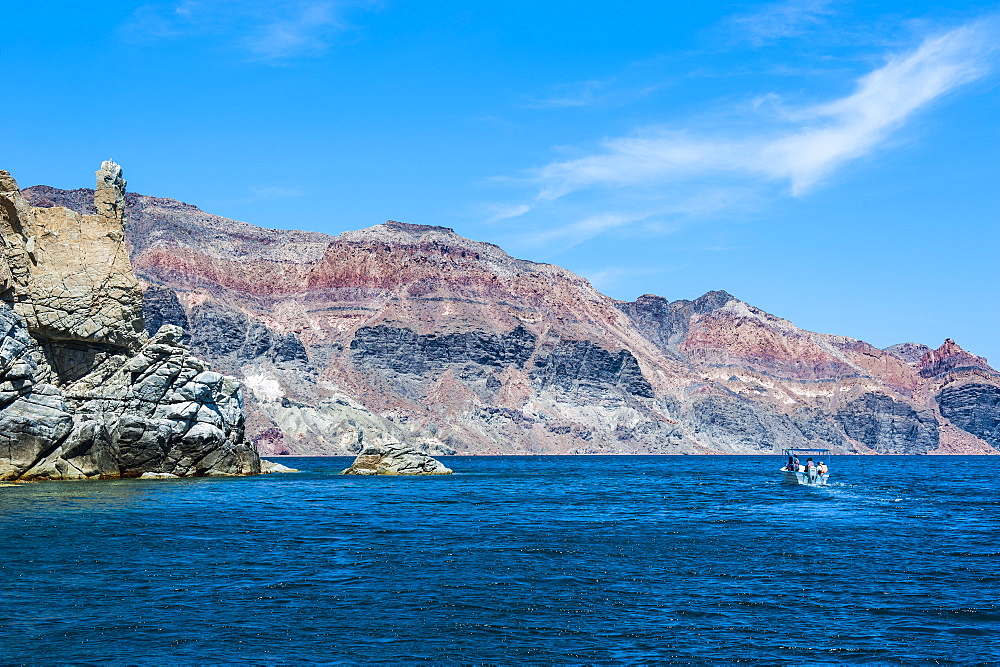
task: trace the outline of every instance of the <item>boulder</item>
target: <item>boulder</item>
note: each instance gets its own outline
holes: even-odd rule
[[[278,473],[286,473],[299,472],[299,470],[269,460],[261,459],[261,474]]]
[[[359,454],[352,465],[340,473],[348,475],[433,475],[450,474],[454,471],[444,466],[441,462],[410,446],[402,443],[393,443],[382,445],[373,445],[366,448]]]

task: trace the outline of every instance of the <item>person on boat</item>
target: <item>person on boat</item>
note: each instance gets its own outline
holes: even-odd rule
[[[816,465],[813,461],[812,457],[808,457],[805,465],[806,471],[810,480],[811,481],[815,480],[817,473]]]
[[[829,471],[828,466],[823,461],[819,461],[817,465],[817,471],[819,475],[826,475]]]
[[[793,456],[789,456],[786,466],[784,469],[788,471],[793,471],[797,470],[797,466],[795,460]]]
[[[798,457],[797,455],[793,457],[793,463],[792,470],[797,472],[801,472],[802,468]]]

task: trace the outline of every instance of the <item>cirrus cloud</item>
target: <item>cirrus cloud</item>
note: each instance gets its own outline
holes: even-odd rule
[[[136,9],[122,27],[123,33],[132,40],[155,40],[191,37],[210,37],[241,50],[260,60],[275,61],[296,57],[321,55],[328,49],[335,35],[347,29],[348,25],[342,14],[351,6],[375,4],[374,0],[277,0],[267,3],[246,2],[242,0],[174,0],[169,2],[147,3]]]
[[[580,158],[552,163],[532,172],[530,177],[539,187],[537,199],[554,200],[583,189],[652,185],[708,175],[719,175],[786,183],[795,197],[804,194],[842,166],[875,150],[919,110],[990,71],[997,21],[991,19],[964,26],[926,40],[911,52],[891,56],[883,66],[859,78],[852,94],[820,104],[782,111],[780,118],[770,120],[765,130],[740,136],[708,135],[685,129],[658,129],[602,142],[603,151]]]

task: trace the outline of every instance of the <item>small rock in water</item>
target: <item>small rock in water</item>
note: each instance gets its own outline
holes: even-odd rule
[[[276,473],[284,473],[299,472],[299,470],[271,461],[261,459],[261,474]]]
[[[342,471],[342,474],[357,475],[430,475],[451,474],[453,471],[434,458],[403,443],[392,443],[388,444],[367,446],[357,457],[352,466]]]
[[[171,473],[161,472],[145,472],[137,479],[179,479],[179,476]]]

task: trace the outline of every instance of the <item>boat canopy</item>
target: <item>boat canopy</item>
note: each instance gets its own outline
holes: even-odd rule
[[[825,454],[829,454],[831,450],[822,448],[787,448],[783,450],[783,455],[788,456],[800,453]]]

